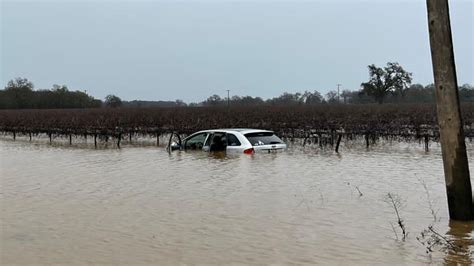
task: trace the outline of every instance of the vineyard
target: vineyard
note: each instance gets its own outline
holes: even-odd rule
[[[113,108],[79,109],[23,110],[0,110],[0,131],[5,137],[28,136],[47,135],[51,139],[58,137],[94,137],[94,141],[112,138],[119,142],[128,139],[132,140],[132,136],[141,136],[159,139],[159,137],[175,131],[184,136],[199,130],[214,128],[260,128],[273,130],[285,139],[310,139],[316,142],[333,144],[338,135],[348,138],[356,136],[365,136],[368,146],[368,139],[388,138],[408,140],[425,139],[438,140],[435,105],[400,104],[398,105],[338,105],[292,106],[216,107],[147,108]],[[463,119],[466,137],[474,138],[474,103],[462,104]]]

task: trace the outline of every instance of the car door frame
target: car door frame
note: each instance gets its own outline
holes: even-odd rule
[[[224,131],[210,131],[212,132],[208,132],[208,135],[204,143],[203,147],[203,151],[210,152],[210,148],[213,137],[217,134],[222,134],[226,136],[225,151],[227,152],[229,145],[228,147],[227,139],[227,135],[228,133]]]

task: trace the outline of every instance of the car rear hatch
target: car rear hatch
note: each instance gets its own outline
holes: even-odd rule
[[[269,152],[283,150],[287,148],[286,144],[277,136],[273,132],[269,131],[263,131],[261,132],[255,132],[244,134],[244,135],[249,141],[252,144],[253,148],[256,152],[259,151],[267,151]]]

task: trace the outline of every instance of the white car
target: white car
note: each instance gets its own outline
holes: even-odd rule
[[[229,129],[221,129],[205,130],[197,132],[183,139],[181,145],[174,143],[172,149],[191,150],[218,151],[234,152],[239,153],[252,154],[261,151],[272,152],[286,149],[287,145],[272,131],[255,129],[248,129],[233,128]]]

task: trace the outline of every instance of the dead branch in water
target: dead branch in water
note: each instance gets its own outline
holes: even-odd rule
[[[426,249],[426,253],[430,253],[434,251],[434,248],[439,247],[439,249],[445,252],[449,251],[458,252],[467,252],[469,251],[465,248],[456,244],[451,240],[441,234],[434,229],[433,225],[429,225],[427,229],[423,230],[420,234],[420,237],[415,237]]]
[[[388,193],[387,196],[387,198],[389,202],[393,207],[395,211],[397,218],[397,222],[402,232],[402,240],[404,241],[406,238],[408,234],[403,220],[400,216],[399,211],[400,206],[401,208],[401,201],[399,197],[399,196]],[[398,240],[398,235],[397,238]]]
[[[390,223],[390,224],[394,233],[396,237],[397,242],[399,240],[398,235],[395,229],[395,228],[391,222]]]
[[[434,221],[435,222],[439,221],[438,217],[437,216],[437,211],[434,210],[433,203],[431,199],[429,191],[425,182],[422,178],[418,178],[418,179],[422,185],[425,191],[427,198],[429,208],[433,217]]]

